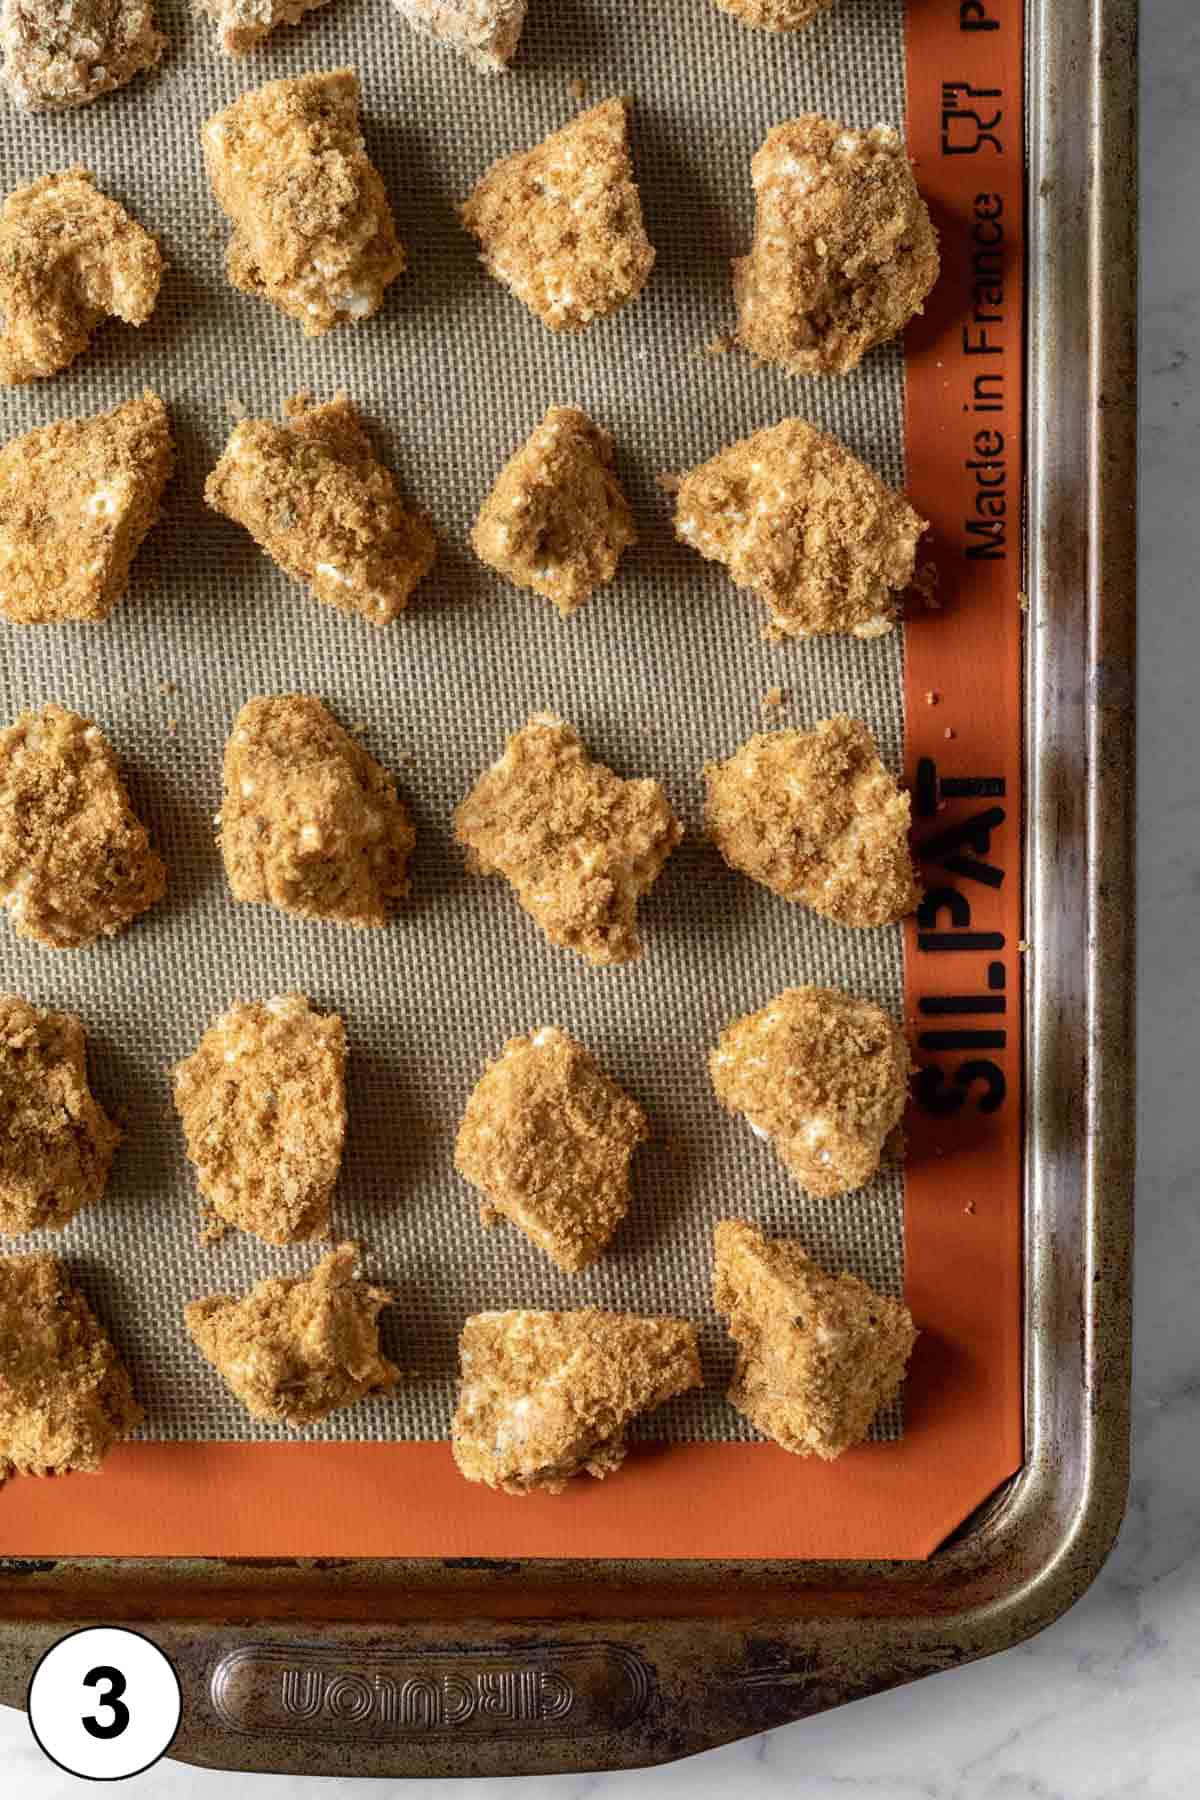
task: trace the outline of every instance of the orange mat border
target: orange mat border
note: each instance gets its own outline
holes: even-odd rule
[[[1001,889],[941,868],[926,868],[926,886],[953,888],[960,897],[936,922],[943,933],[1000,933],[1003,950],[923,950],[915,925],[906,938],[906,1002],[916,1035],[932,1026],[919,1006],[936,996],[988,994],[988,965],[1003,966],[1005,1015],[940,1017],[934,1026],[1005,1031],[1003,1048],[917,1051],[934,1106],[962,1104],[956,1113],[912,1107],[906,1187],[906,1292],[922,1333],[907,1391],[905,1439],[897,1445],[865,1445],[831,1466],[793,1458],[770,1445],[692,1445],[635,1452],[616,1481],[577,1481],[566,1499],[511,1499],[463,1483],[444,1444],[123,1444],[107,1461],[101,1478],[11,1482],[0,1496],[0,1554],[9,1556],[122,1555],[860,1558],[923,1558],[1019,1465],[1022,1455],[1019,960],[1021,337],[1022,332],[1022,0],[910,0],[908,32],[909,147],[942,235],[943,274],[926,316],[907,335],[907,437],[910,495],[934,525],[940,610],[916,611],[906,630],[907,767],[915,786],[922,758],[936,762],[939,776],[1001,778],[1005,821],[990,833],[982,858],[1005,871]],[[967,559],[965,522],[985,492],[1007,495],[1007,550],[1002,560]],[[972,255],[993,237],[998,203],[1005,232],[1002,307],[972,285]],[[980,1112],[985,1084],[954,1077],[982,1056],[1004,1075],[1008,1094],[997,1112]],[[918,844],[979,813],[984,803],[968,796],[917,826]],[[982,401],[1001,410],[971,416]]]

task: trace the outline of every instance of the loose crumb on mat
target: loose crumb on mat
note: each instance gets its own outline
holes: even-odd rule
[[[913,595],[929,610],[941,610],[941,601],[937,594],[937,590],[940,583],[940,574],[936,563],[930,560],[922,563],[915,570],[911,584]]]

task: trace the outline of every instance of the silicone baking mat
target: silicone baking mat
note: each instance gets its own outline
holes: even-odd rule
[[[702,765],[759,729],[849,712],[868,721],[893,766],[935,750],[916,786],[942,837],[979,813],[975,788],[1007,784],[1008,819],[990,833],[1015,845],[1017,509],[998,558],[994,529],[939,531],[940,607],[909,627],[907,744],[902,637],[765,644],[756,607],[674,539],[659,477],[793,411],[831,429],[936,520],[979,461],[1019,480],[1019,89],[1004,98],[1018,129],[985,172],[1010,209],[995,262],[1004,316],[988,327],[1004,366],[997,420],[1012,437],[1006,458],[968,422],[946,444],[950,358],[960,359],[963,410],[995,398],[993,354],[967,342],[975,303],[971,217],[942,219],[946,265],[936,304],[907,345],[889,347],[847,378],[799,382],[707,348],[731,326],[728,258],[746,246],[752,220],[748,161],[771,123],[812,109],[862,124],[906,120],[905,59],[925,87],[943,7],[847,0],[802,35],[751,34],[705,0],[667,0],[651,14],[617,0],[533,5],[513,74],[491,81],[409,31],[383,0],[337,0],[237,64],[216,56],[207,22],[164,7],[171,47],[160,73],[72,116],[3,119],[3,187],[79,162],[162,239],[169,267],[157,313],[141,332],[106,326],[90,355],[54,381],[0,394],[4,435],[113,404],[150,384],[168,401],[181,457],[163,518],[138,557],[128,595],[105,626],[5,630],[3,716],[52,698],[97,718],[111,738],[171,873],[167,900],[115,942],[69,956],[0,938],[2,984],[85,1018],[96,1090],[128,1131],[107,1196],[59,1238],[21,1241],[65,1255],[128,1358],[148,1422],[96,1480],[11,1484],[0,1496],[0,1548],[28,1552],[66,1528],[77,1550],[146,1549],[146,1520],[161,1549],[341,1552],[513,1545],[532,1526],[541,1553],[602,1547],[667,1554],[658,1490],[751,1460],[755,1487],[789,1496],[786,1553],[817,1553],[820,1525],[796,1526],[796,1503],[840,1533],[865,1510],[892,1543],[930,1532],[901,1490],[961,1378],[981,1376],[997,1411],[975,1421],[1000,1474],[1015,1461],[1017,1237],[1012,1019],[969,1043],[961,959],[910,946],[907,1001],[959,1000],[932,1019],[908,1164],[842,1201],[808,1202],[766,1148],[719,1112],[707,1083],[705,1054],[723,1023],[800,980],[842,985],[899,1011],[907,1003],[903,933],[845,931],[726,872],[699,832]],[[241,1233],[202,1249],[195,1191],[170,1106],[168,1071],[229,1000],[295,989],[344,1015],[351,1045],[349,1140],[334,1222],[369,1247],[371,1272],[397,1293],[384,1344],[409,1375],[397,1395],[336,1414],[303,1438],[250,1419],[187,1342],[182,1301],[312,1265],[314,1248],[273,1249]],[[445,1452],[460,1318],[485,1306],[589,1304],[688,1314],[700,1323],[707,1387],[657,1412],[635,1435],[687,1443],[549,1511],[464,1489]],[[223,223],[203,176],[197,134],[203,118],[264,79],[349,64],[361,75],[367,143],[387,185],[411,262],[376,319],[316,341],[223,279]],[[661,776],[689,832],[643,910],[647,953],[630,967],[601,971],[547,945],[502,884],[469,878],[450,837],[450,811],[510,731],[542,707],[562,713],[618,771]],[[413,897],[387,931],[363,934],[232,904],[212,837],[224,736],[247,696],[315,691],[397,777],[418,821]],[[818,1472],[763,1446],[725,1447],[753,1435],[722,1398],[731,1355],[708,1298],[712,1222],[733,1214],[800,1237],[821,1261],[910,1296],[925,1332],[907,1407],[880,1419],[875,1445]],[[345,388],[413,497],[434,515],[440,559],[403,620],[381,633],[319,606],[201,501],[201,487],[237,413],[277,414],[286,394]],[[451,1158],[464,1097],[506,1036],[549,1021],[569,1027],[648,1110],[654,1138],[638,1159],[630,1218],[595,1269],[567,1278],[509,1226],[484,1234]],[[577,338],[553,337],[483,271],[453,209],[488,162],[566,122],[587,98],[630,93],[634,163],[658,264],[641,300]],[[577,402],[611,431],[642,536],[617,581],[568,623],[475,564],[464,538],[499,465],[552,402]],[[949,206],[972,213],[955,144],[1019,66],[1017,6],[992,6],[1003,32],[964,32],[934,94]],[[979,936],[962,908],[1007,910],[977,973],[994,1016],[1015,996],[1015,865],[1001,888],[977,876],[990,844],[966,845],[972,878],[958,842],[941,851],[925,937]],[[917,1468],[949,1519],[957,1452],[944,1429],[940,1474]],[[990,1319],[987,1347],[943,1337],[932,1316],[953,1294],[969,1337]],[[754,1504],[743,1500],[725,1529],[727,1553],[754,1554]],[[1004,1202],[974,1211],[979,1159]],[[939,1239],[940,1271],[913,1254],[925,1231]]]

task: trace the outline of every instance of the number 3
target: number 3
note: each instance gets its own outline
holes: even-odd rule
[[[99,1706],[113,1714],[109,1723],[100,1723],[94,1715],[83,1716],[82,1723],[85,1730],[95,1739],[110,1740],[121,1736],[130,1724],[130,1712],[121,1699],[126,1690],[126,1679],[118,1669],[108,1666],[100,1666],[88,1672],[83,1681],[84,1687],[97,1687],[103,1682],[107,1683],[107,1692],[100,1697]]]

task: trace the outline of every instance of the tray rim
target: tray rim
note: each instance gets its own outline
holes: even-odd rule
[[[99,1620],[140,1624],[174,1658],[185,1690],[185,1722],[172,1755],[225,1769],[425,1776],[576,1771],[661,1763],[1020,1643],[1064,1613],[1097,1575],[1117,1534],[1128,1484],[1133,1132],[1133,687],[1136,434],[1136,0],[1027,0],[1029,252],[1029,468],[1026,527],[1031,623],[1026,642],[1027,876],[1026,1259],[1027,1464],[927,1563],[605,1562],[602,1588],[589,1562],[374,1561],[328,1564],[77,1558],[48,1564],[0,1561],[0,1701],[19,1706],[37,1656],[66,1631]],[[229,1732],[207,1702],[214,1659],[242,1646],[313,1642],[351,1654],[370,1645],[400,1656],[448,1643],[468,1657],[511,1651],[538,1660],[549,1636],[555,1653],[584,1645],[642,1658],[654,1675],[652,1700],[627,1726],[565,1739],[536,1731],[357,1742]],[[1063,1258],[1080,1279],[1063,1283]]]

